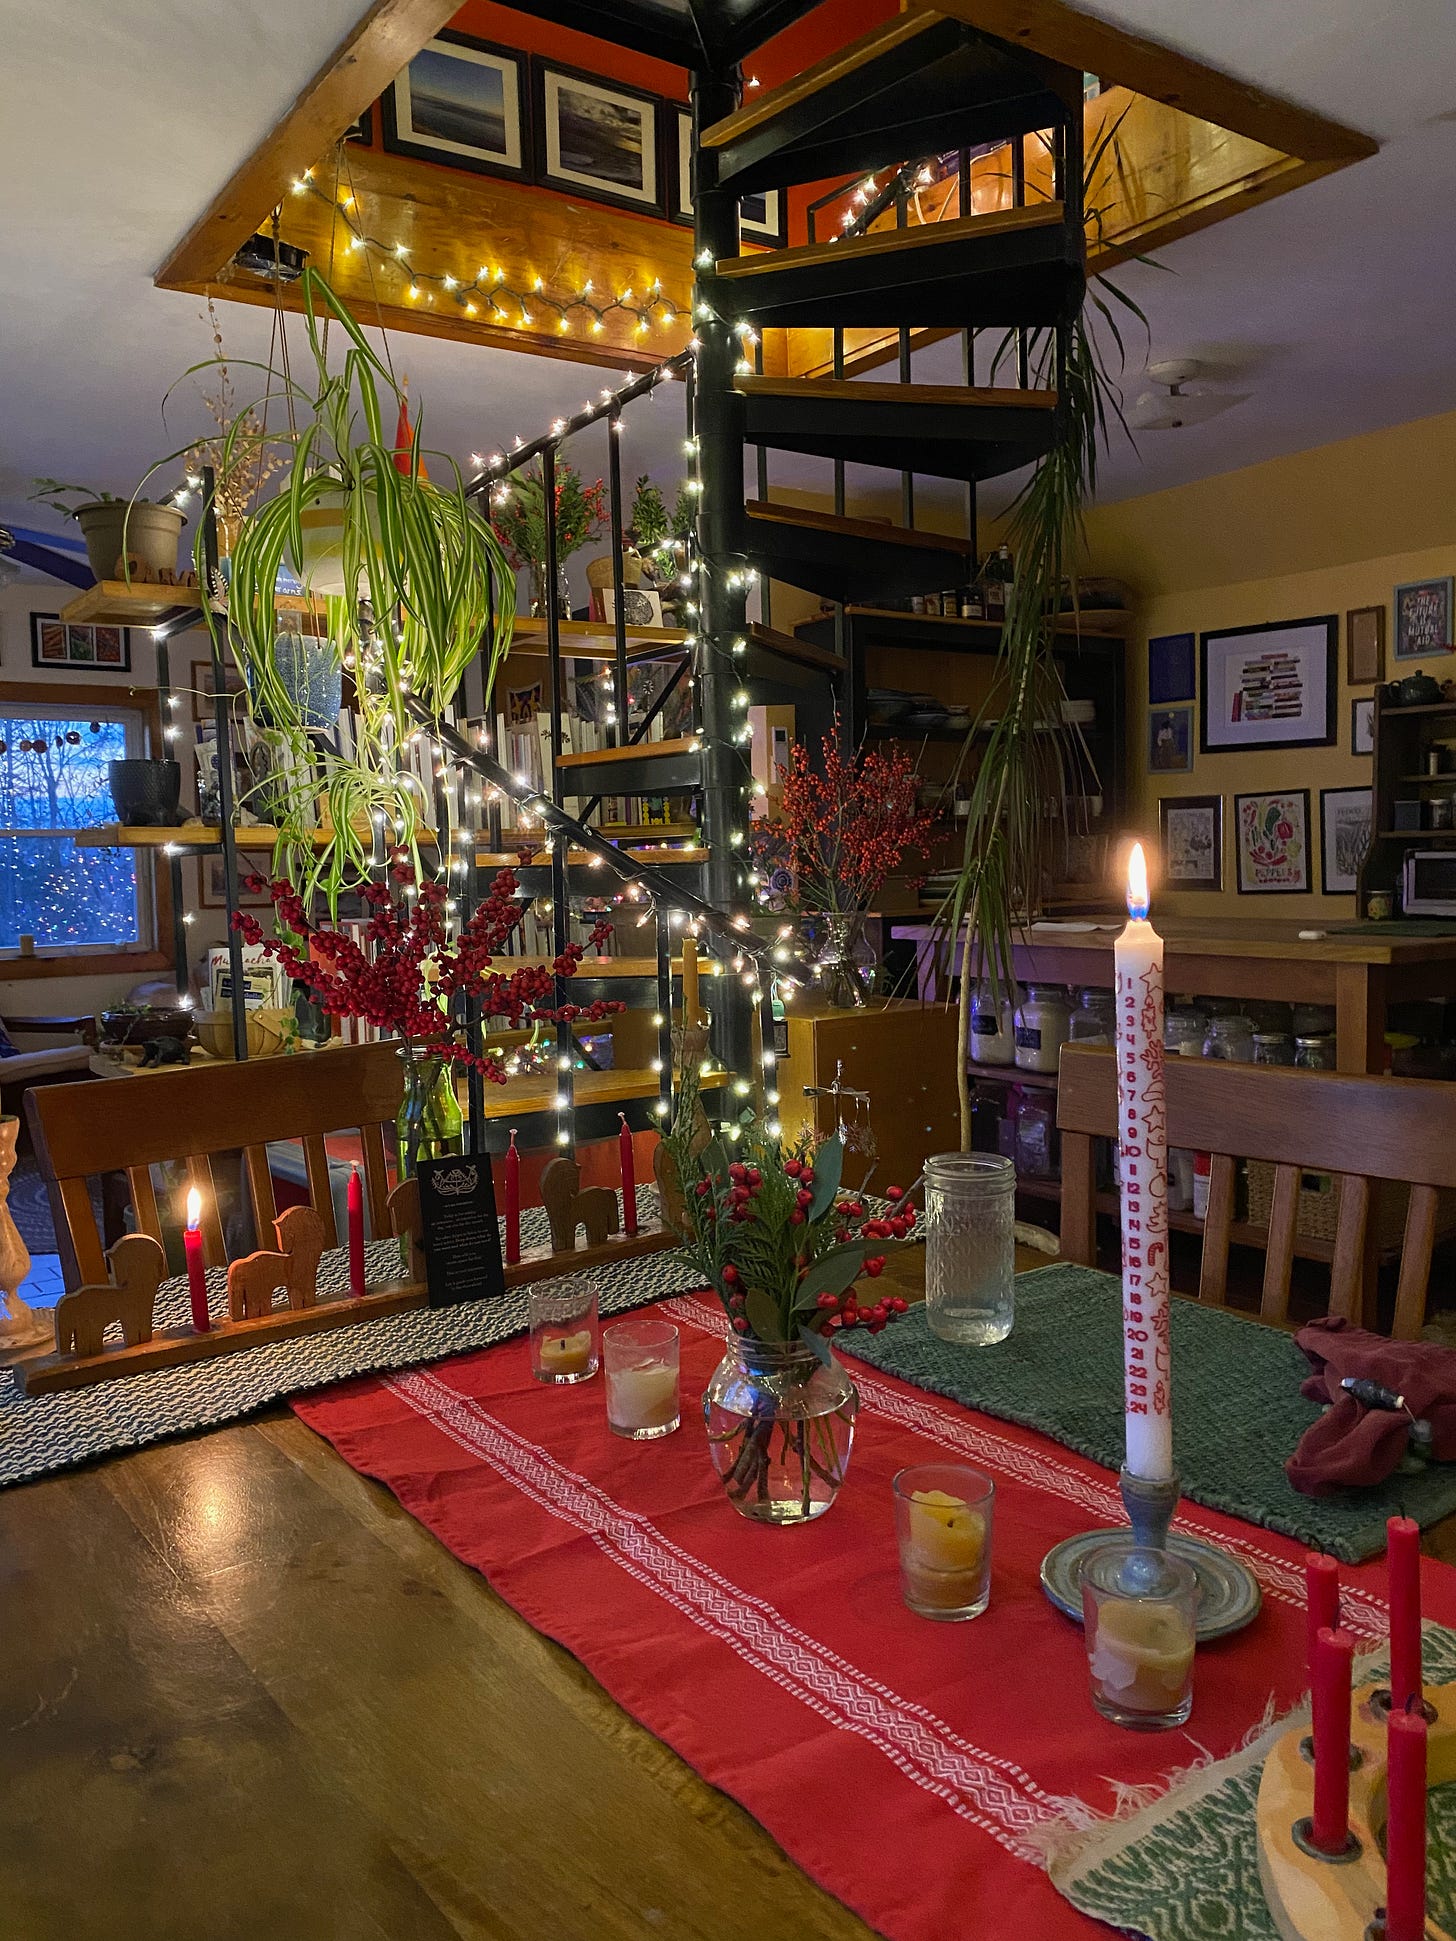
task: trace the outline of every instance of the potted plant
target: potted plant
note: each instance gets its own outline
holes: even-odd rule
[[[540,617],[547,611],[545,488],[540,461],[527,470],[511,475],[491,492],[492,524],[512,566],[528,568],[531,578],[531,614]],[[556,553],[558,584],[555,593],[563,617],[569,617],[569,601],[565,588],[565,562],[570,556],[599,535],[605,522],[603,480],[585,487],[572,464],[558,456],[555,467]]]
[[[161,501],[117,497],[109,493],[49,479],[35,479],[30,501],[44,503],[62,516],[75,519],[85,541],[89,563],[96,580],[169,580],[176,574],[178,549],[186,516],[171,496]]]

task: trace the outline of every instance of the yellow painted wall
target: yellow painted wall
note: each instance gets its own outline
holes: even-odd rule
[[[1421,665],[1441,680],[1456,677],[1456,655],[1397,664],[1393,658],[1392,590],[1402,582],[1456,573],[1456,411],[1092,511],[1087,522],[1089,560],[1096,571],[1123,577],[1138,593],[1137,622],[1128,650],[1130,800],[1141,832],[1156,837],[1159,796],[1220,794],[1224,800],[1224,891],[1161,893],[1158,906],[1173,915],[1352,918],[1355,899],[1320,894],[1319,790],[1370,785],[1372,760],[1351,754],[1351,698],[1374,693],[1369,685],[1351,688],[1345,680],[1345,614],[1351,608],[1383,604],[1387,607],[1386,679]],[[1194,705],[1194,764],[1190,772],[1152,775],[1148,766],[1147,641],[1150,636],[1231,628],[1326,614],[1339,616],[1337,742],[1331,747],[1200,755]],[[1237,895],[1232,797],[1273,787],[1310,789],[1311,895]]]

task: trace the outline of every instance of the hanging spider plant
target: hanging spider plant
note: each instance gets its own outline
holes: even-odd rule
[[[243,517],[229,559],[225,621],[203,605],[209,627],[231,649],[247,684],[254,733],[268,754],[270,802],[279,831],[277,868],[308,898],[321,891],[334,910],[341,891],[367,877],[376,831],[412,852],[418,875],[420,833],[435,820],[435,807],[411,768],[405,749],[417,728],[406,712],[406,696],[418,696],[437,718],[451,705],[472,657],[486,647],[486,701],[511,638],[515,603],[513,574],[489,525],[467,499],[458,466],[446,454],[428,454],[451,482],[440,486],[428,477],[417,424],[404,445],[386,428],[385,397],[398,414],[403,394],[343,303],[318,273],[306,267],[301,286],[313,385],[285,376],[282,397],[295,428],[282,436],[289,459],[283,487]],[[321,513],[331,523],[330,577],[346,591],[325,595],[322,639],[336,666],[354,676],[354,746],[348,754],[310,734],[292,685],[281,677],[273,648],[280,624],[275,599],[281,569],[291,562],[310,594],[318,567],[312,531]],[[219,477],[257,462],[257,433],[238,419],[221,442]],[[327,334],[332,320],[345,337],[341,368],[329,369]],[[200,582],[206,584],[202,520],[194,542]],[[440,857],[448,856],[449,830],[440,829]]]

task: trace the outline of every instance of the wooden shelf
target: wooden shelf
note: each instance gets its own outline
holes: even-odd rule
[[[1445,829],[1420,828],[1407,830],[1382,830],[1377,833],[1379,840],[1393,840],[1405,842],[1449,842],[1456,841],[1456,829]]]
[[[846,615],[865,619],[912,623],[932,628],[992,631],[999,637],[1003,626],[1000,619],[977,619],[946,615],[916,614],[903,609],[884,609],[866,605],[848,604],[845,608]],[[1069,613],[1058,616],[1057,634],[1071,638],[1094,636],[1104,638],[1125,638],[1132,626],[1132,614],[1128,609],[1084,609],[1074,617]]]
[[[1009,1084],[1021,1084],[1030,1088],[1056,1091],[1058,1084],[1057,1074],[1040,1073],[1025,1071],[1016,1067],[983,1063],[967,1059],[967,1072],[973,1077],[1003,1082]]]
[[[502,1085],[486,1085],[483,1117],[493,1120],[509,1119],[529,1113],[543,1113],[553,1110],[560,1075],[552,1071],[510,1078]],[[623,1069],[600,1072],[575,1071],[572,1095],[577,1106],[604,1105],[659,1096],[660,1075],[650,1070]],[[732,1074],[717,1067],[702,1077],[703,1088],[710,1089],[728,1083]]]
[[[668,845],[661,847],[636,845],[622,848],[621,853],[637,861],[656,866],[698,864],[707,860],[709,852],[706,846],[696,845],[687,848]],[[519,850],[495,851],[479,849],[474,857],[478,866],[501,868],[517,868],[522,866]],[[532,848],[532,858],[524,867],[538,867],[546,861],[548,853],[544,844],[538,843],[531,845],[523,840],[521,848]],[[590,865],[594,859],[593,853],[574,848],[567,854],[568,865]]]
[[[615,843],[630,843],[634,841],[657,841],[690,838],[696,839],[700,832],[697,824],[689,821],[660,824],[600,824],[595,832]]]
[[[1335,1245],[1331,1242],[1297,1233],[1293,1249],[1299,1257],[1328,1264],[1333,1260]],[[1233,1222],[1229,1230],[1230,1244],[1267,1251],[1268,1229],[1243,1222]],[[1059,1203],[1062,1197],[1061,1180],[1017,1177],[1017,1192],[1025,1192],[1028,1196]],[[1172,1231],[1202,1235],[1206,1223],[1188,1211],[1168,1210],[1168,1224]],[[1120,1215],[1120,1202],[1117,1193],[1100,1192],[1095,1195],[1096,1212],[1116,1218]]]
[[[1449,715],[1456,714],[1456,701],[1443,701],[1438,702],[1403,706],[1386,704],[1381,711],[1382,717],[1387,719],[1439,715]]]
[[[192,823],[175,826],[130,826],[113,823],[75,831],[72,838],[77,848],[196,849],[220,848],[223,834],[219,826]],[[270,825],[238,825],[233,831],[236,849],[250,851],[273,851],[281,837],[277,828]],[[313,847],[324,848],[332,841],[334,831],[320,827],[312,832]],[[417,841],[433,846],[436,833],[431,829],[417,830]],[[368,830],[359,831],[367,838]]]
[[[610,622],[563,620],[558,625],[563,656],[613,662],[616,652],[615,626]],[[667,655],[686,649],[687,630],[678,628],[629,627],[625,628],[629,657],[636,661],[649,660],[657,654]],[[509,654],[545,658],[548,652],[547,623],[544,617],[516,616]]]
[[[58,616],[64,621],[79,625],[155,626],[178,612],[194,611],[201,623],[202,595],[199,588],[138,581],[105,581],[99,581],[69,601]],[[319,618],[325,613],[324,601],[301,595],[277,594],[274,603],[280,612],[307,613]]]

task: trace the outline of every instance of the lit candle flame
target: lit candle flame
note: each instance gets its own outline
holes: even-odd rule
[[[187,1225],[189,1229],[195,1230],[199,1227],[201,1202],[200,1193],[195,1187],[188,1191],[186,1203],[186,1211]]]
[[[1130,917],[1134,919],[1146,919],[1149,913],[1150,902],[1146,861],[1141,843],[1134,843],[1129,858],[1126,902]]]

